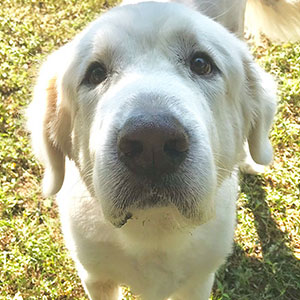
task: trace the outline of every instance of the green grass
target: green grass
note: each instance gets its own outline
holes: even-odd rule
[[[41,199],[40,184],[42,170],[32,155],[24,125],[23,113],[32,96],[32,89],[37,68],[46,55],[67,42],[91,20],[113,2],[101,1],[72,1],[52,0],[40,1],[30,0],[16,1],[2,0],[0,14],[0,196],[0,299],[87,299],[84,293],[71,260],[64,246],[59,226],[57,208],[53,199]],[[299,140],[300,124],[300,43],[279,46],[265,43],[253,49],[260,65],[275,76],[279,84],[279,108],[271,137],[275,152],[274,165],[262,176],[241,176],[241,195],[238,203],[237,217],[238,223],[236,233],[234,251],[227,262],[218,273],[214,287],[212,299],[253,300],[251,299],[300,300],[300,196],[300,144]],[[132,299],[129,292],[125,290],[123,299]]]

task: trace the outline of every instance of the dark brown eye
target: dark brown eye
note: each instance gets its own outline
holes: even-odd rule
[[[86,73],[84,81],[86,84],[93,85],[97,85],[104,81],[107,77],[107,71],[104,65],[98,62],[93,62],[89,67]]]
[[[204,54],[195,54],[192,58],[190,62],[190,67],[191,71],[198,75],[208,75],[212,73],[213,69],[213,65],[210,58],[206,55]]]

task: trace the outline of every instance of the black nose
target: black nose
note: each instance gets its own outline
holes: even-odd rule
[[[131,117],[127,120],[119,133],[117,146],[118,148],[119,159],[135,174],[150,177],[154,179],[161,175],[175,172],[179,166],[186,158],[189,147],[189,138],[187,132],[179,121],[173,115],[166,113],[160,113],[153,115],[148,114],[144,112]]]

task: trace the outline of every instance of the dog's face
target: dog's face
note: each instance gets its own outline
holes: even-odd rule
[[[64,173],[64,156],[74,160],[91,195],[100,201],[106,219],[119,228],[141,211],[156,208],[176,210],[184,218],[198,224],[205,222],[214,215],[214,195],[224,179],[230,175],[239,160],[244,142],[248,138],[251,155],[258,164],[269,164],[273,155],[268,139],[268,133],[275,110],[273,86],[269,89],[271,81],[253,62],[243,44],[221,26],[204,16],[177,4],[143,3],[113,9],[98,19],[73,41],[54,54],[43,67],[31,110],[40,114],[40,120],[35,120],[32,127],[34,145],[40,144],[41,136],[44,142],[39,148],[40,154],[46,165],[45,189],[48,194],[56,193],[62,185]]]

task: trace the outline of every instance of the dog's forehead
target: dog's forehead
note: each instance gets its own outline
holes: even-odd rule
[[[170,40],[173,38],[184,37],[195,41],[198,36],[203,44],[217,44],[224,43],[224,35],[228,35],[227,38],[231,38],[229,34],[224,28],[207,17],[180,4],[172,3],[166,3],[146,2],[132,5],[127,5],[115,8],[106,13],[93,23],[87,33],[87,38],[89,38],[91,43],[99,49],[105,46],[109,47],[117,45],[124,47],[129,40],[133,44],[136,40],[140,44],[143,42],[149,44],[158,44],[165,40]]]

